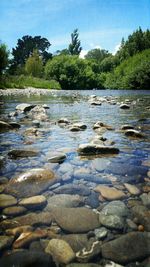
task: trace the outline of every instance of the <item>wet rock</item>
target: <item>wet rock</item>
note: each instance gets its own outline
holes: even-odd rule
[[[53,189],[54,193],[59,194],[77,194],[82,196],[86,196],[90,195],[91,191],[90,190],[87,186],[81,185],[70,184],[66,184],[66,185],[61,186],[57,188],[54,191]]]
[[[0,185],[3,185],[4,183],[4,185],[8,183],[9,179],[8,181],[8,178],[4,177],[0,177]]]
[[[5,214],[7,216],[18,216],[23,214],[28,210],[26,208],[19,206],[12,206],[14,207],[10,207],[3,209],[3,214]]]
[[[58,208],[54,210],[53,214],[56,221],[59,226],[63,229],[69,232],[74,233],[80,233],[95,229],[99,227],[99,223],[97,214],[96,214],[91,210],[87,208],[66,208],[62,209]]]
[[[22,199],[19,203],[21,205],[29,209],[43,208],[46,204],[47,202],[46,198],[42,195],[39,195],[35,196],[27,198]]]
[[[71,131],[79,131],[84,130],[88,127],[84,124],[82,123],[75,123],[71,125],[70,130]]]
[[[109,186],[98,185],[94,190],[94,191],[99,192],[102,196],[103,197],[108,200],[115,200],[124,198],[127,196],[120,190],[115,189],[117,188],[107,187]]]
[[[140,197],[143,203],[143,205],[149,208],[150,208],[150,191],[149,193],[145,194],[147,193],[143,193]]]
[[[113,130],[113,127],[110,126],[100,121],[99,121],[95,123],[93,127],[94,130],[98,129],[102,127],[106,128],[108,130]]]
[[[81,250],[80,251],[76,253],[76,257],[77,261],[82,262],[88,262],[90,261],[98,255],[100,254],[101,250],[101,241],[92,241],[91,239],[91,242],[89,241],[86,247]]]
[[[143,138],[146,136],[144,134],[136,130],[126,130],[125,133],[125,135],[129,137],[139,138]]]
[[[16,106],[16,110],[17,110],[21,112],[27,112],[34,108],[36,106],[34,105],[29,104],[25,103],[21,103],[23,104],[20,104]]]
[[[6,256],[3,256],[0,260],[0,266],[10,267],[14,266],[25,267],[42,267],[56,267],[55,263],[52,260],[51,256],[46,253],[29,251],[19,251],[17,252],[13,252],[13,253]]]
[[[66,158],[66,154],[60,153],[56,153],[52,155],[50,155],[52,156],[48,158],[48,161],[52,163],[60,163],[64,162],[64,161],[67,157]]]
[[[93,167],[96,171],[100,172],[104,171],[107,166],[108,164],[109,166],[110,161],[106,159],[100,158],[96,158],[98,159],[94,159],[92,162],[92,169]]]
[[[61,118],[58,120],[58,124],[59,123],[69,124],[70,123],[68,119],[66,118]]]
[[[12,127],[12,126],[6,122],[2,121],[0,121],[0,133],[7,131],[13,128]]]
[[[40,121],[38,120],[33,120],[32,123],[32,125],[39,128],[40,126]]]
[[[50,225],[52,221],[52,217],[51,213],[47,212],[34,213],[33,211],[33,213],[29,213],[25,215],[13,218],[14,219],[5,220],[1,222],[0,221],[0,226],[4,229],[14,228],[17,227],[25,225],[37,226],[38,225]]]
[[[59,168],[59,172],[64,173],[72,173],[73,171],[73,166],[69,163],[65,163],[61,164],[61,166]]]
[[[19,129],[21,126],[19,123],[15,122],[11,122],[9,123],[12,128],[15,129]]]
[[[69,264],[65,267],[100,267],[100,265],[99,264],[91,263],[72,263],[70,264]]]
[[[13,244],[13,249],[17,249],[22,248],[29,246],[29,244],[33,241],[37,240],[41,238],[43,238],[47,236],[47,231],[45,230],[38,229],[33,232],[29,232],[21,233],[19,237],[17,238]]]
[[[118,263],[125,264],[136,261],[136,260],[140,260],[148,256],[150,252],[150,237],[149,233],[145,232],[146,233],[136,232],[131,232],[129,233],[124,235],[112,241],[106,243],[102,245],[102,255],[104,258],[109,259],[113,261]]]
[[[37,128],[33,127],[29,128],[28,129],[24,131],[24,135],[27,136],[37,136],[38,135],[38,131]]]
[[[135,195],[139,195],[140,194],[140,190],[134,185],[132,185],[128,183],[124,183],[125,188],[129,191],[130,194]]]
[[[130,109],[130,106],[126,104],[121,104],[120,107],[120,109]]]
[[[77,195],[60,194],[59,195],[55,195],[51,197],[50,197],[47,199],[48,203],[46,207],[45,206],[45,211],[50,211],[56,208],[57,207],[61,208],[59,207],[65,208],[63,207],[69,208],[83,206],[84,204],[84,200],[81,196]]]
[[[39,152],[34,150],[19,149],[17,150],[16,148],[15,150],[11,150],[8,154],[8,156],[15,159],[19,158],[28,157],[35,157],[37,156]]]
[[[17,236],[18,236],[22,233],[28,232],[32,232],[33,231],[33,227],[32,227],[29,225],[24,225],[26,226],[22,226],[11,229],[8,229],[5,231],[7,235],[11,235],[16,237]]]
[[[0,194],[0,209],[16,205],[17,203],[17,199],[14,197],[10,195],[6,194]]]
[[[106,227],[102,227],[97,229],[96,230],[95,228],[94,233],[96,237],[96,239],[101,240],[102,240],[106,237],[108,233],[108,229],[104,228]]]
[[[54,261],[58,263],[56,264],[62,263],[66,264],[70,262],[75,258],[75,254],[72,249],[66,241],[58,239],[54,239],[50,240],[48,245],[45,250],[45,252],[51,254],[53,258]]]
[[[106,154],[117,154],[119,153],[119,149],[114,147],[108,146],[104,146],[92,144],[81,144],[78,149],[78,153],[81,155],[91,155]]]
[[[125,204],[123,204],[125,203],[119,200],[115,200],[117,201],[112,201],[105,206],[102,210],[101,213],[105,214],[106,215],[116,215],[120,217],[127,217],[129,215],[129,211]]]
[[[82,249],[87,245],[88,241],[87,235],[85,234],[69,234],[67,235],[63,235],[61,238],[64,240],[70,245],[74,252],[77,252]]]
[[[0,252],[4,249],[9,247],[9,245],[10,247],[14,239],[14,237],[10,236],[0,235]]]
[[[56,179],[53,172],[49,170],[43,169],[32,169],[28,171],[23,173],[18,176],[11,179],[10,180],[7,186],[7,188],[5,188],[5,192],[16,196],[20,198],[33,196],[39,194],[48,188],[48,187],[56,182]]]
[[[124,222],[123,218],[120,217],[116,215],[106,215],[102,213],[100,213],[99,218],[100,223],[104,226],[110,229],[114,229],[118,230],[116,229],[120,230],[124,228]]]
[[[131,229],[136,231],[138,227],[136,227],[138,226],[134,223],[135,222],[130,219],[126,219],[127,226]]]
[[[99,205],[99,195],[97,193],[93,192],[91,192],[91,194],[87,197],[86,197],[85,201],[85,205],[87,205],[91,207],[92,208],[97,208]]]
[[[126,124],[127,125],[122,125],[121,130],[129,130],[134,129],[134,126]]]

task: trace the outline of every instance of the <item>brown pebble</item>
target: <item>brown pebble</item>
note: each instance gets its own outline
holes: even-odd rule
[[[144,226],[143,225],[139,225],[138,227],[138,231],[144,232]]]

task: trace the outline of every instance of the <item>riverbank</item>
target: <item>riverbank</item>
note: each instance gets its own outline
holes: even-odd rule
[[[26,95],[24,96],[33,95],[48,95],[53,93],[51,92],[54,92],[58,90],[59,89],[45,89],[39,88],[27,87],[29,88],[21,89],[12,88],[8,89],[0,89],[0,96],[12,96],[19,95],[17,96]]]

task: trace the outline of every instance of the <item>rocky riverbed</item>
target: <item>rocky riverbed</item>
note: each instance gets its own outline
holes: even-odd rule
[[[149,96],[129,95],[127,99],[126,95],[110,95],[104,92],[99,95],[92,92],[80,94],[79,92],[63,92],[49,91],[41,89],[39,91],[31,88],[20,92],[16,89],[4,91],[0,90],[2,96],[1,105],[0,136],[1,140],[0,161],[0,248],[0,266],[32,266],[103,267],[149,267],[150,245],[150,159],[149,153],[150,113]],[[38,96],[32,97],[36,90]],[[24,99],[24,92],[29,94]]]

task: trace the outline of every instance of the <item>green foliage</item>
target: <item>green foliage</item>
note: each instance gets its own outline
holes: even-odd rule
[[[41,77],[42,75],[43,67],[43,63],[41,58],[38,52],[38,50],[34,50],[32,55],[28,58],[25,64],[25,69],[26,73],[35,77]]]
[[[36,78],[31,76],[23,76],[25,75],[15,76],[5,75],[5,77],[4,75],[0,81],[0,88],[4,89],[7,88],[21,88],[32,87],[36,88],[51,89],[61,89],[60,85],[57,81],[53,80],[45,80],[40,78]]]
[[[82,49],[80,40],[79,39],[78,29],[75,29],[71,35],[71,42],[68,48],[69,54],[72,55],[79,55]]]
[[[150,89],[150,49],[147,49],[142,52],[137,54],[132,57],[130,57],[126,60],[123,61],[120,65],[115,68],[113,72],[106,75],[105,87],[107,88],[118,89]]]
[[[86,54],[85,58],[89,60],[92,60],[98,63],[99,63],[105,58],[110,56],[111,55],[108,51],[103,49],[96,48],[91,50]]]
[[[57,80],[60,84],[62,89],[72,89],[70,90],[77,89],[91,89],[97,87],[101,88],[100,80],[98,79],[98,75],[93,71],[91,66],[87,60],[82,59],[77,56],[63,55],[59,55],[61,56],[56,56],[51,60],[47,62],[45,69],[45,74],[47,79],[53,79]]]
[[[102,60],[100,64],[99,69],[101,72],[109,72],[113,70],[118,64],[118,61],[116,57],[112,55],[111,55],[107,57],[106,57]]]
[[[9,60],[8,62],[9,53],[5,44],[0,44],[0,76],[1,76],[3,71],[5,70],[8,65]]]

